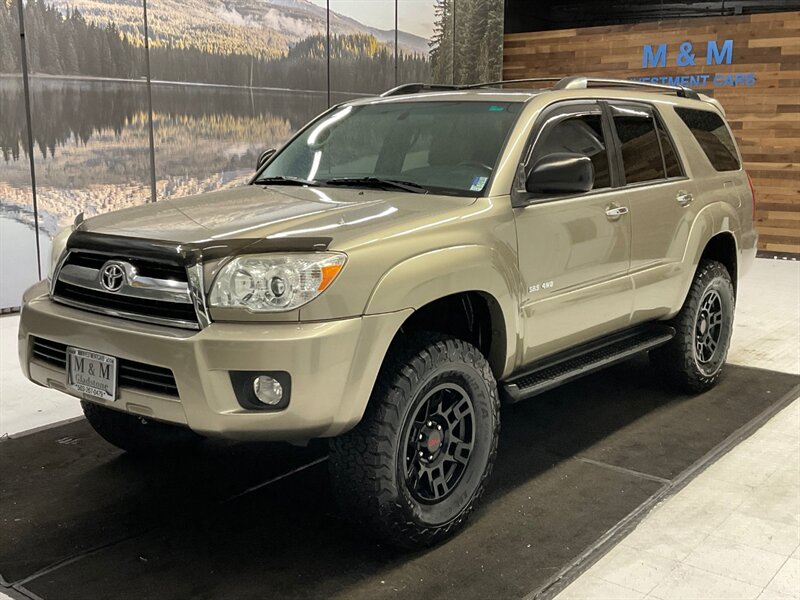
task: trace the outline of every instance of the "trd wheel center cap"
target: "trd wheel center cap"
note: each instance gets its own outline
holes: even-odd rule
[[[441,454],[444,443],[445,433],[441,425],[433,421],[428,421],[420,431],[417,443],[420,458],[426,463],[430,463],[438,458]]]
[[[705,318],[702,318],[699,324],[699,329],[701,334],[705,334],[707,329],[707,322]]]
[[[426,444],[428,452],[432,454],[436,452],[441,448],[442,442],[442,438],[440,432],[434,431],[430,433]]]

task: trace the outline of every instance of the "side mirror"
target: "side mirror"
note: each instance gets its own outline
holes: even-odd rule
[[[259,171],[266,163],[276,152],[276,148],[271,148],[263,151],[258,157],[256,170]]]
[[[594,181],[594,169],[592,161],[588,156],[565,152],[563,153],[553,153],[543,157],[536,163],[527,178],[526,185],[526,190],[531,193],[538,194],[554,193],[559,194],[584,193],[592,189]]]

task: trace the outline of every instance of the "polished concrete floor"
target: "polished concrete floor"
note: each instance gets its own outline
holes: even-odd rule
[[[656,508],[636,529],[558,596],[558,600],[651,599],[671,600],[720,599],[796,600],[800,598],[800,401],[794,402],[689,484],[685,489]],[[760,260],[742,283],[737,306],[736,327],[728,362],[768,368],[780,372],[800,373],[800,262]]]
[[[800,401],[795,401],[747,439],[697,477],[681,492],[657,506],[639,526],[558,596],[558,600],[641,600],[646,598],[652,600],[797,600],[800,596]]]
[[[303,449],[274,445],[208,444],[199,455],[151,464],[132,460],[97,439],[82,420],[24,435],[19,434],[76,415],[75,401],[24,382],[16,370],[14,348],[15,317],[0,317],[0,426],[13,438],[0,443],[0,513],[4,540],[0,547],[0,571],[10,595],[33,594],[43,598],[219,598],[316,597],[371,598],[425,595],[471,598],[551,597],[575,580],[561,595],[566,598],[695,598],[776,597],[794,587],[797,553],[792,520],[800,514],[796,505],[797,426],[797,405],[790,405],[800,370],[800,264],[760,260],[741,289],[731,362],[766,367],[769,371],[732,366],[716,391],[697,398],[679,397],[660,388],[642,361],[624,364],[527,403],[504,409],[504,431],[498,463],[486,501],[464,533],[434,550],[400,554],[363,539],[345,525],[331,505],[322,444]],[[765,426],[721,458],[716,459],[765,421]]]

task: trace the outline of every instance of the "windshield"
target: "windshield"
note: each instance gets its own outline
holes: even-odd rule
[[[508,132],[522,107],[522,103],[469,101],[435,101],[431,102],[385,102],[356,106],[344,106],[322,116],[282,150],[259,176],[255,183],[280,183],[281,178],[302,180],[306,183],[325,185],[361,185],[400,182],[423,188],[431,193],[480,195],[489,180]]]

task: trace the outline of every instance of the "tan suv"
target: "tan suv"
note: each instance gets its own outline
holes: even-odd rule
[[[731,336],[737,280],[754,258],[753,193],[720,104],[689,89],[573,76],[545,89],[406,85],[376,97],[338,104],[311,122],[279,150],[264,153],[251,185],[82,219],[54,239],[51,276],[26,292],[19,333],[19,357],[30,380],[81,398],[87,420],[108,442],[131,452],[157,452],[207,436],[302,443],[312,438],[330,437],[330,471],[344,513],[396,545],[431,545],[461,527],[483,490],[498,448],[500,398],[513,403],[645,350],[669,382],[698,393],[712,386],[721,373]]]

